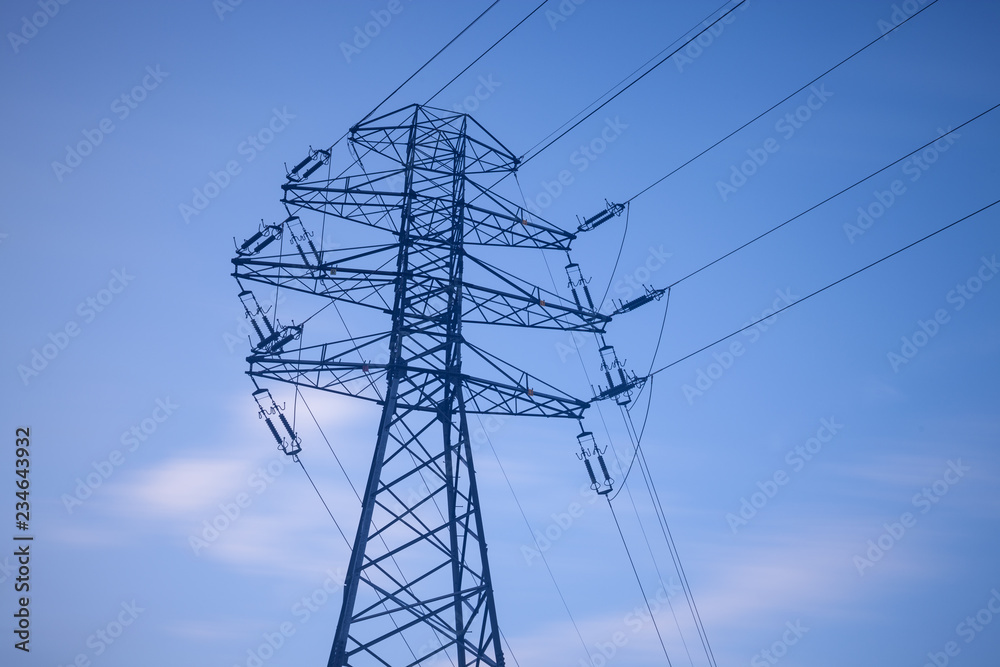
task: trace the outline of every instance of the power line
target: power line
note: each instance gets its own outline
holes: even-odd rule
[[[468,30],[496,5],[501,0],[496,0],[480,14],[437,52],[432,56],[402,83],[386,97],[362,119],[356,124],[361,124],[370,117],[387,101],[434,60],[445,50]]]
[[[695,28],[691,28],[669,45],[656,54],[634,70],[600,96],[543,138],[525,152],[529,153],[535,148],[543,143],[589,109],[592,106],[611,93],[667,50],[671,49],[678,41]],[[698,25],[707,21],[713,15],[722,9],[730,0],[726,0],[721,6],[706,16]]]
[[[612,514],[617,529],[620,536],[642,596],[648,611],[669,667],[673,667],[657,623],[644,590],[633,559],[612,504],[608,499],[608,504]]]
[[[677,285],[772,233],[826,203],[845,193],[918,152],[926,148],[998,108],[1000,104],[997,104],[928,142],[880,168],[823,200],[753,238],[705,265],[691,272],[670,284],[667,289]]]
[[[297,458],[298,462],[324,507],[334,523],[339,533],[344,540],[349,549],[352,547],[351,543],[341,528],[325,499],[313,480],[300,458]]]
[[[463,74],[467,71],[522,24],[526,21],[548,2],[548,0],[543,0],[528,14],[502,36],[481,54],[430,97],[424,104],[428,104]]]
[[[741,0],[724,14],[690,38],[619,91],[596,107],[538,150],[526,157],[522,156],[520,164],[524,165],[586,120],[599,110],[622,94],[678,52],[731,13],[748,0]]]
[[[681,357],[650,373],[650,377],[684,361],[689,358],[718,344],[756,325],[833,287],[919,244],[1000,203],[999,199],[913,242],[857,270],[809,294],[790,304],[783,306],[767,316],[756,320],[696,350]]]
[[[815,83],[828,74],[872,46],[919,14],[935,4],[939,0],[932,0],[928,4],[904,19],[898,24],[836,64],[739,127],[727,135],[637,193],[625,202],[630,202],[643,194],[714,148],[739,132],[791,98]]]
[[[481,418],[477,415],[481,427],[500,470],[511,493],[516,505],[535,544],[538,553],[545,567],[580,641],[585,653],[590,658],[586,643],[550,566],[544,552],[533,534],[530,522],[527,517],[502,464],[490,437],[483,424]]]

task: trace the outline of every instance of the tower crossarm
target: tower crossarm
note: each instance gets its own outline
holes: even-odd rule
[[[315,265],[264,258],[234,258],[236,269],[233,274],[238,279],[252,281],[391,312],[393,287],[400,274],[392,270],[358,268],[330,263]],[[463,293],[462,319],[465,323],[528,327],[597,333],[601,333],[610,316],[579,308],[556,295],[507,281],[513,290],[507,291],[462,281],[457,284]],[[453,284],[440,276],[411,271],[404,274],[407,279],[420,281],[424,290],[423,299],[427,305],[422,314],[412,313],[409,318],[433,322],[442,317],[434,297],[445,297]]]
[[[285,193],[282,203],[293,209],[300,208],[331,215],[341,219],[385,230],[395,234],[399,233],[398,217],[390,214],[402,208],[407,193],[382,184],[368,182],[367,175],[359,176],[347,176],[321,183],[287,183],[283,185]],[[511,202],[492,194],[480,193],[497,208],[487,208],[475,198],[463,204],[464,232],[464,243],[472,245],[518,247],[567,251],[576,236],[530,216]],[[412,193],[429,212],[438,213],[450,203],[430,188],[428,192],[416,191]],[[442,220],[441,226],[428,225],[428,233],[433,234],[436,229],[441,236],[429,234],[428,238],[446,238],[448,231]]]
[[[272,379],[370,401],[384,405],[384,396],[380,388],[385,386],[388,372],[393,369],[399,379],[398,405],[409,410],[433,412],[445,397],[445,387],[456,376],[444,369],[430,368],[419,360],[402,363],[396,365],[343,359],[358,354],[357,347],[345,346],[337,349],[331,343],[297,349],[289,349],[277,354],[254,354],[246,359],[251,365],[248,374],[254,377]],[[490,380],[460,372],[457,376],[465,390],[467,412],[471,414],[581,418],[589,403],[570,396],[524,372],[515,375],[501,368],[502,380]]]

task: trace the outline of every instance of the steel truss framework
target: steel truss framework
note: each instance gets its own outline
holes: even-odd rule
[[[349,143],[357,159],[339,177],[307,180],[332,157],[329,151],[313,151],[289,172],[282,200],[290,215],[283,223],[265,226],[241,246],[233,260],[236,279],[302,292],[383,312],[392,319],[389,330],[337,342],[290,348],[304,328],[272,325],[258,305],[247,307],[250,319],[263,317],[267,326],[248,358],[250,375],[374,401],[383,407],[344,590],[342,607],[328,665],[504,665],[468,425],[470,414],[526,415],[580,419],[589,404],[549,386],[466,341],[462,324],[471,323],[602,333],[609,317],[536,287],[471,255],[471,246],[494,246],[568,250],[574,235],[526,215],[522,209],[494,192],[492,187],[517,168],[517,158],[468,115],[413,105],[352,127]],[[368,226],[388,234],[384,245],[330,250],[313,244],[313,220],[326,217]],[[491,380],[463,372],[463,355],[472,355],[497,373]],[[471,266],[493,284],[475,285],[463,276]],[[388,362],[372,364],[373,350],[388,344]],[[274,256],[263,253],[280,236],[282,252]],[[622,373],[621,393],[628,378]]]

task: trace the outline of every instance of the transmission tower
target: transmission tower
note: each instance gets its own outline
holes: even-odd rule
[[[352,127],[348,143],[355,160],[338,176],[313,179],[318,169],[330,173],[331,150],[313,150],[288,172],[283,196],[287,219],[263,226],[239,247],[233,262],[246,312],[258,335],[248,360],[254,384],[269,379],[371,401],[381,406],[381,416],[345,584],[342,606],[328,665],[504,665],[468,420],[471,415],[517,415],[581,419],[589,403],[557,390],[467,340],[462,325],[475,324],[591,332],[601,337],[610,317],[597,312],[588,292],[582,301],[576,288],[586,284],[574,262],[567,267],[574,300],[565,300],[471,254],[470,248],[489,246],[568,251],[575,235],[528,215],[523,208],[497,194],[495,186],[517,169],[518,159],[470,116],[413,104]],[[283,326],[242,286],[249,281],[309,294],[326,301],[350,303],[389,316],[389,329],[313,345],[293,344],[309,331],[308,322]],[[377,231],[380,243],[348,248],[327,248],[316,232],[337,221],[355,223]],[[281,410],[259,385],[255,397],[280,448],[294,457],[300,452],[299,441]],[[643,379],[628,375],[602,340],[602,363],[609,385],[594,392],[622,402]],[[582,459],[599,453],[588,432],[581,433]],[[469,374],[469,366],[493,374],[488,379]],[[273,425],[272,417],[282,420],[283,433]],[[388,361],[376,358],[387,345]],[[277,243],[278,255],[263,254]]]

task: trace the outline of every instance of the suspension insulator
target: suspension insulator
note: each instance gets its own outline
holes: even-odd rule
[[[310,263],[301,246],[299,243],[295,243],[296,248],[298,252],[303,260],[303,262],[306,266],[310,266]]]
[[[276,441],[279,446],[283,444],[282,440],[271,419],[268,416],[265,420],[268,427]]]
[[[614,204],[607,201],[607,208],[599,213],[583,221],[578,228],[580,232],[592,230],[616,216],[619,216],[624,209],[624,204]]]
[[[583,286],[585,296],[591,311],[596,310],[589,289],[585,283]]]
[[[270,337],[274,335],[275,331],[273,327],[266,314],[261,313],[262,318],[269,332]]]
[[[591,488],[596,491],[600,488],[600,484],[598,483],[590,460],[587,457],[584,461],[589,477],[591,481]]]
[[[312,153],[311,153],[293,168],[290,173],[297,174],[312,158]]]
[[[296,441],[297,437],[291,427],[287,419],[283,413],[279,413],[278,417],[287,431],[290,437],[290,441]]]
[[[250,322],[253,328],[257,334],[259,338],[260,342],[263,342],[264,336],[259,326],[254,318],[250,317]]]
[[[280,352],[284,346],[290,342],[295,339],[295,333],[288,334],[272,346],[271,351],[274,352]]]
[[[323,165],[323,161],[319,161],[302,174],[302,181],[310,176]]]
[[[623,369],[624,368],[619,367],[618,370],[619,375],[621,380],[621,384],[625,385],[628,381],[628,380]]]
[[[614,385],[614,383],[611,374],[609,370],[605,370],[606,378],[608,382],[608,388],[611,389]]]
[[[265,239],[253,249],[253,254],[256,254],[276,240],[277,235],[271,235]]]
[[[598,457],[598,461],[605,479],[605,484],[608,488],[608,491],[610,491],[613,485],[614,481],[611,477],[604,459],[603,455],[599,454]]]
[[[322,262],[319,253],[316,248],[311,238],[310,237],[307,241],[310,248],[317,261],[317,264],[322,264]]]
[[[575,287],[571,287],[571,292],[575,303],[578,309],[582,310],[582,306],[576,289]]]
[[[247,249],[264,235],[264,231],[258,231],[258,232],[245,241],[240,247],[239,250],[244,253]]]

